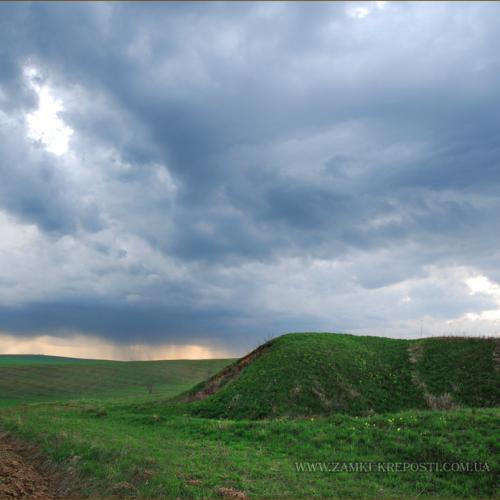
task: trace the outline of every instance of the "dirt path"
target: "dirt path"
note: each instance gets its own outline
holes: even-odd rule
[[[24,498],[37,499],[47,499],[54,498],[50,493],[53,478],[48,475],[43,474],[35,464],[36,460],[39,455],[36,448],[22,443],[12,437],[9,434],[0,432],[0,499]]]

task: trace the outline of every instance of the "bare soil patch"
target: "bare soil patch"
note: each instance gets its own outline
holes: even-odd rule
[[[35,446],[24,442],[5,432],[0,432],[0,499],[22,499],[27,498],[41,500],[66,497],[74,492],[74,471],[70,468],[64,471],[58,468],[40,453],[39,449]]]
[[[260,356],[269,349],[273,341],[271,341],[264,344],[236,362],[228,366],[205,382],[199,390],[193,393],[188,394],[184,397],[184,401],[190,402],[203,399],[217,392],[221,388],[229,382],[236,380],[244,369],[258,357]]]

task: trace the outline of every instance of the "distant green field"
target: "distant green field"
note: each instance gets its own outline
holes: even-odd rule
[[[42,355],[0,355],[0,367],[8,365],[21,365],[44,364],[64,364],[87,363],[94,363],[101,360],[96,360],[76,358]]]
[[[126,362],[78,359],[43,356],[4,356],[0,357],[0,406],[9,406],[18,403],[62,400],[91,397],[95,398],[160,397],[170,397],[215,373],[228,364],[231,360],[184,360],[135,362]]]

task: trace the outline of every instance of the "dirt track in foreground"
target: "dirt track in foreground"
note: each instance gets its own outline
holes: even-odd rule
[[[19,498],[42,499],[49,499],[55,497],[51,495],[52,487],[56,478],[48,474],[44,474],[37,465],[40,461],[40,456],[35,447],[27,445],[15,439],[7,433],[0,433],[0,499],[15,499]]]

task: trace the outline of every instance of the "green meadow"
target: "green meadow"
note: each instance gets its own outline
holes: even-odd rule
[[[60,378],[48,374],[39,387],[21,375],[16,397],[6,390],[5,375],[18,365],[0,361],[1,397],[12,402],[0,411],[0,425],[8,431],[38,445],[55,466],[66,472],[73,493],[80,496],[166,498],[477,498],[499,498],[500,415],[498,396],[497,339],[427,339],[412,341],[313,333],[286,335],[270,341],[253,354],[238,361],[230,360],[128,363],[83,361],[49,363],[32,361],[20,366],[40,377],[42,365],[70,378],[72,369],[74,380],[48,390]],[[438,464],[439,469],[418,470],[393,468],[402,463],[417,465]],[[91,384],[87,367],[99,372]],[[365,464],[365,470],[355,470],[355,463]],[[366,471],[366,464],[376,464],[376,470]],[[151,394],[146,383],[156,380]]]
[[[86,398],[140,398],[146,396],[155,398],[162,397],[171,397],[212,375],[228,364],[231,360],[183,360],[161,361],[132,361],[128,362],[61,358],[49,356],[18,356],[0,355],[0,406],[30,402],[53,401]]]

